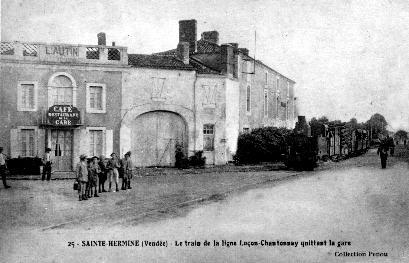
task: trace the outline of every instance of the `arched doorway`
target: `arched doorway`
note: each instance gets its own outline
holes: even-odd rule
[[[185,120],[177,113],[166,111],[152,111],[139,115],[132,124],[131,132],[132,144],[131,146],[133,158],[137,166],[173,166],[175,162],[175,148],[177,144],[181,145],[187,154],[187,126]]]

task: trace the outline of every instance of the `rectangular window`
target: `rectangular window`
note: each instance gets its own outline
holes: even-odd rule
[[[36,111],[37,109],[37,95],[38,83],[35,81],[18,81],[17,90],[17,110],[20,111]]]
[[[104,89],[100,86],[91,86],[89,87],[90,101],[90,108],[93,109],[98,110],[102,110],[102,89]]]
[[[91,113],[106,113],[106,84],[100,83],[87,83],[86,86],[86,112]]]
[[[35,130],[33,129],[21,129],[20,132],[20,144],[21,148],[20,152],[20,156],[25,157],[31,156],[35,156]]]
[[[206,151],[213,151],[214,149],[214,125],[212,124],[205,124],[203,127],[203,144],[204,142],[203,150]]]
[[[34,109],[34,84],[21,84],[21,107],[27,109]]]
[[[247,86],[246,93],[246,111],[249,112],[250,112],[251,108],[251,90],[250,86]]]
[[[90,139],[89,152],[90,156],[99,156],[103,154],[103,130],[89,130]]]
[[[264,90],[264,115],[265,117],[268,116],[268,90]]]

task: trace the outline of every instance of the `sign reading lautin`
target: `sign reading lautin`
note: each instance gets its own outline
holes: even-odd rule
[[[78,57],[79,55],[79,51],[78,47],[66,46],[51,46],[47,45],[46,48],[46,54],[49,55],[59,56],[66,57]]]
[[[56,126],[70,126],[79,124],[80,120],[80,112],[77,108],[72,106],[73,105],[54,105],[49,108],[47,116],[48,122]]]

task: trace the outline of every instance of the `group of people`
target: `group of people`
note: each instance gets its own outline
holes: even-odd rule
[[[93,156],[89,163],[86,155],[81,155],[80,160],[76,167],[77,182],[78,184],[79,201],[86,200],[92,197],[99,197],[98,193],[107,192],[105,189],[105,183],[108,179],[109,185],[108,192],[115,192],[119,191],[119,177],[122,177],[122,183],[121,190],[132,189],[131,184],[133,165],[131,159],[131,152],[127,152],[122,160],[113,152],[109,160],[103,156]]]

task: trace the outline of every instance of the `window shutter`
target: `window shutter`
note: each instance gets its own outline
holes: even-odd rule
[[[46,130],[44,129],[38,129],[38,141],[37,150],[37,154],[39,157],[43,156],[46,144],[45,139],[45,134]]]
[[[10,149],[11,157],[14,158],[18,157],[20,151],[19,142],[19,133],[18,129],[11,129],[10,132]]]
[[[113,151],[113,130],[106,130],[105,137],[106,135],[105,142],[106,155],[108,158]],[[119,157],[119,153],[117,153],[118,155]]]

